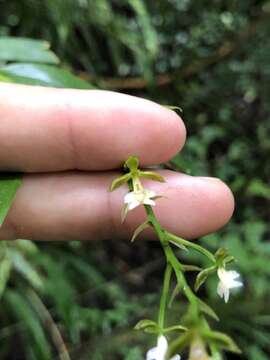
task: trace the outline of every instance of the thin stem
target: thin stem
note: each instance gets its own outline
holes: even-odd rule
[[[47,328],[58,351],[59,359],[62,360],[71,360],[68,350],[61,333],[57,325],[51,315],[49,311],[43,303],[42,301],[36,292],[30,289],[29,293],[32,303],[40,316],[43,323]]]
[[[181,287],[182,288],[185,295],[189,301],[194,307],[197,311],[198,305],[197,299],[192,290],[188,284],[183,273],[181,269],[181,265],[171,249],[172,248],[168,246],[166,249],[167,255],[168,256],[170,260],[169,260],[174,270],[178,283]]]
[[[149,205],[144,205],[144,207],[148,216],[149,221],[153,226],[158,236],[160,241],[161,241],[162,245],[166,245],[164,244],[168,242],[166,241],[165,240],[164,231],[163,229],[157,220],[153,211],[152,207]]]
[[[167,263],[166,270],[165,270],[163,286],[162,295],[160,301],[160,305],[158,319],[158,323],[160,328],[163,329],[164,327],[165,317],[165,313],[167,305],[167,301],[170,283],[172,271],[172,267],[170,263]]]
[[[148,218],[156,232],[159,238],[165,254],[168,263],[170,263],[175,273],[178,283],[182,288],[185,295],[193,307],[196,313],[198,313],[198,304],[197,299],[193,292],[186,281],[185,277],[181,268],[181,264],[180,263],[174,254],[168,242],[167,237],[167,233],[165,232],[156,218],[154,213],[152,207],[148,205],[144,205],[145,209],[148,216]]]

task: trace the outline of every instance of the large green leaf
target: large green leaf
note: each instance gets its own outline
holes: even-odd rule
[[[17,290],[8,290],[5,295],[7,301],[12,310],[13,315],[23,324],[24,329],[25,330],[18,334],[26,339],[23,341],[28,343],[28,349],[25,350],[31,353],[31,350],[35,352],[35,357],[31,357],[33,358],[43,360],[52,359],[51,348],[48,340],[44,330],[35,310],[33,308],[29,302],[29,300]]]
[[[7,214],[17,190],[21,183],[21,176],[17,174],[1,174],[0,177],[0,226],[1,226]]]
[[[11,259],[5,258],[0,262],[0,296],[1,298],[6,288],[7,283],[9,279],[12,267],[12,264],[10,260]]]
[[[0,69],[0,80],[8,82],[20,83],[27,84],[48,86],[60,88],[76,88],[85,89],[94,88],[91,84],[73,75],[66,70],[59,68],[55,66],[42,64],[21,63],[19,64],[12,64],[5,66]]]
[[[43,281],[40,275],[36,269],[35,268],[20,252],[15,249],[9,248],[7,252],[8,257],[12,263],[13,268],[25,278],[34,288],[41,289],[43,286]]]
[[[57,57],[49,48],[50,46],[48,42],[44,41],[25,38],[5,37],[0,37],[0,61],[27,62],[34,62],[52,64],[56,64],[60,62]]]

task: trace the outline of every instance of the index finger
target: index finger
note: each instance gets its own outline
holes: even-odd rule
[[[151,101],[128,95],[113,92],[97,90],[78,90],[45,88],[1,83],[0,88],[0,170],[34,172],[60,171],[73,169],[86,170],[105,170],[119,168],[129,155],[138,155],[143,166],[161,163],[171,158],[183,146],[185,139],[185,128],[181,119],[172,111]]]

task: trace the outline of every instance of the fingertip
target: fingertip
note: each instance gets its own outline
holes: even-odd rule
[[[182,119],[176,112],[165,107],[161,105],[150,102],[155,105],[156,112],[151,114],[151,121],[152,125],[151,128],[152,136],[154,141],[152,145],[152,153],[155,157],[152,161],[144,163],[143,165],[149,165],[153,164],[154,159],[154,164],[158,164],[169,160],[177,154],[183,147],[185,143],[186,139],[186,129],[184,123]],[[148,148],[148,153],[151,154],[150,148]]]
[[[114,118],[118,117],[122,125],[122,129],[126,126],[131,132],[126,131],[122,132],[128,134],[119,143],[120,152],[118,157],[121,164],[125,161],[128,156],[135,155],[139,157],[142,166],[146,166],[158,164],[168,161],[180,151],[184,145],[186,138],[186,131],[184,123],[177,113],[159,104],[147,99],[135,97],[129,95],[117,94],[117,98],[122,100],[126,98],[125,109],[119,114],[119,107],[116,107],[117,114],[113,115]],[[125,126],[123,123],[125,120]]]
[[[166,109],[167,111],[166,117],[167,115],[168,130],[169,134],[168,135],[169,147],[168,158],[165,160],[169,160],[179,152],[180,152],[184,145],[186,140],[187,133],[186,128],[182,119],[176,112],[172,110]]]
[[[207,197],[209,205],[212,209],[216,209],[215,210],[212,215],[213,220],[212,227],[209,232],[215,231],[220,228],[224,226],[231,218],[233,214],[235,206],[235,202],[233,194],[229,186],[219,179],[214,177],[200,177],[200,179],[206,183],[207,189]]]

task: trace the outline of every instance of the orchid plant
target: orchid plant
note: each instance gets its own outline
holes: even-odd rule
[[[147,333],[157,334],[157,345],[149,350],[146,354],[146,360],[180,360],[180,354],[189,349],[189,360],[222,359],[222,351],[225,350],[240,353],[240,349],[228,335],[214,330],[210,326],[207,315],[218,321],[218,317],[212,308],[199,298],[197,292],[210,275],[217,274],[219,281],[217,289],[217,294],[227,302],[232,288],[242,287],[242,282],[235,280],[240,275],[235,271],[226,269],[227,265],[234,261],[234,257],[228,254],[227,250],[223,248],[218,249],[216,253],[212,253],[207,249],[197,243],[182,238],[168,231],[162,227],[155,215],[153,208],[156,204],[156,199],[163,197],[144,187],[141,180],[145,178],[164,183],[165,179],[159,174],[152,171],[144,171],[139,168],[139,161],[137,157],[131,155],[124,164],[124,174],[113,181],[110,190],[112,191],[127,183],[130,191],[125,195],[122,216],[122,222],[126,217],[128,212],[139,206],[144,206],[146,214],[146,220],[135,231],[132,237],[132,242],[146,228],[151,227],[155,232],[161,244],[166,260],[166,267],[164,272],[163,287],[161,295],[157,321],[145,319],[138,322],[134,329],[145,331]],[[175,301],[180,293],[184,295],[188,303],[188,309],[181,323],[166,325],[166,312],[170,304]],[[195,265],[183,264],[175,250],[179,248],[183,251],[193,250],[199,252],[209,260],[209,266],[203,269]],[[188,271],[198,272],[193,290],[188,281],[186,275]],[[167,337],[176,334],[169,345]],[[174,279],[176,283],[175,287],[171,294],[171,286]]]

